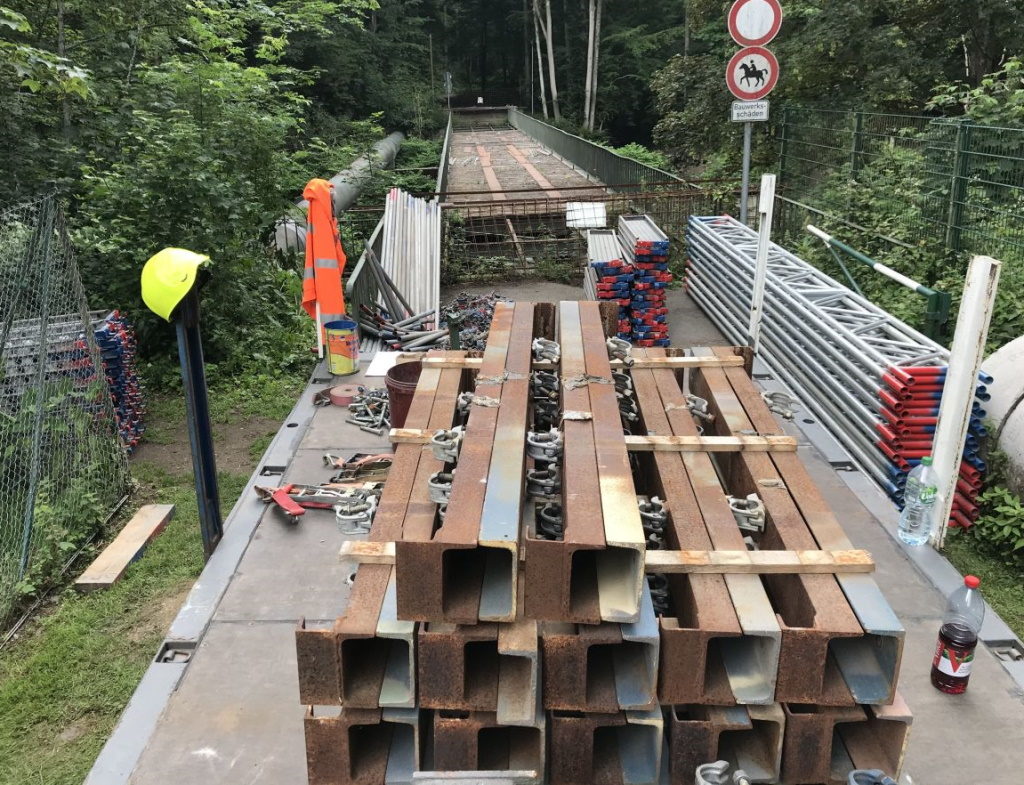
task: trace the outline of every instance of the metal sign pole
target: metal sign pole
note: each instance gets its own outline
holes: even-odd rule
[[[748,221],[749,204],[749,189],[752,137],[753,122],[744,122],[744,129],[742,175],[740,213],[740,221],[746,225]]]

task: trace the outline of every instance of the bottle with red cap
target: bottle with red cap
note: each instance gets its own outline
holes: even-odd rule
[[[969,574],[964,580],[964,585],[951,595],[943,623],[940,629],[931,674],[931,682],[937,689],[950,694],[962,694],[966,689],[970,676],[979,635],[985,612],[985,604],[979,589],[981,579]]]

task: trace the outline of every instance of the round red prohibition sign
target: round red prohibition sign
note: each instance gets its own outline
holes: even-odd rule
[[[728,64],[726,76],[729,89],[738,99],[750,101],[759,100],[770,94],[777,84],[779,73],[779,64],[773,53],[762,47],[748,47],[736,53]]]
[[[763,46],[773,40],[779,32],[783,21],[783,12],[779,0],[736,0],[730,9],[728,21],[728,28],[731,36],[740,46]]]

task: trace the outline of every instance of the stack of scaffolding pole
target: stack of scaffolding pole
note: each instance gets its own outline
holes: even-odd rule
[[[761,358],[843,446],[860,469],[874,478],[897,504],[902,506],[907,473],[930,451],[948,358],[946,349],[781,247],[770,244],[762,332]],[[730,340],[744,342],[750,314],[758,234],[731,217],[692,217],[689,222],[687,287],[691,295]],[[953,525],[963,525],[977,513],[973,503],[986,465],[977,452],[985,411],[976,399],[972,432],[967,441],[961,475],[963,497],[954,506]],[[984,400],[989,379],[983,379],[977,394]]]
[[[587,299],[616,302],[619,306],[617,331],[618,337],[628,340],[632,337],[630,318],[631,292],[636,269],[624,260],[615,230],[600,229],[587,232],[588,262],[585,272],[584,288]]]
[[[619,216],[618,231],[624,259],[636,268],[631,291],[630,319],[633,344],[639,347],[668,347],[670,343],[667,319],[666,289],[673,276],[668,270],[669,238],[648,215]]]
[[[418,199],[399,189],[390,190],[386,201],[383,225],[382,267],[401,294],[410,313],[405,316],[422,314],[431,310],[436,315],[439,310],[441,246],[441,209],[438,200]],[[391,313],[392,319],[405,318]],[[387,309],[387,303],[380,304]]]

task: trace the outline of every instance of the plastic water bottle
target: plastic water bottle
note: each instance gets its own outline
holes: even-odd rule
[[[920,463],[908,476],[905,488],[905,505],[900,516],[898,534],[901,540],[910,545],[921,545],[926,543],[930,536],[933,514],[937,492],[937,482],[935,473],[932,467],[932,457],[923,457]]]
[[[976,647],[985,612],[985,605],[979,589],[980,581],[976,576],[969,575],[964,578],[964,585],[951,594],[943,623],[940,629],[931,674],[931,682],[937,689],[950,694],[961,694],[966,690],[972,667]]]

